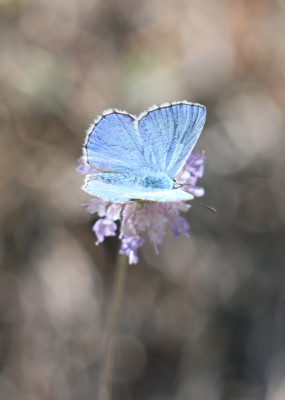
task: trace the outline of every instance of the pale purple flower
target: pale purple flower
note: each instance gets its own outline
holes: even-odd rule
[[[205,157],[204,153],[200,153],[196,150],[194,150],[190,155],[186,162],[186,163],[183,168],[183,170],[189,170],[192,175],[198,178],[202,178],[202,177],[204,173],[204,167]]]
[[[80,173],[85,175],[94,173],[94,169],[89,166],[86,161],[86,157],[85,156],[81,156],[78,160],[79,164],[76,169],[76,171]]]
[[[132,264],[136,264],[139,260],[137,252],[138,248],[143,245],[144,241],[144,239],[139,236],[131,236],[122,239],[122,243],[119,252],[121,254],[126,254],[129,258],[129,263]]]
[[[196,185],[198,179],[202,177],[204,173],[204,166],[205,158],[204,154],[199,152],[195,150],[190,155],[183,168],[175,179],[184,187],[184,190],[190,193],[195,197],[202,197],[205,192],[203,188]]]
[[[188,223],[185,218],[177,216],[170,216],[169,220],[171,225],[171,230],[172,234],[176,237],[178,237],[182,235],[189,235],[189,232],[190,228]]]
[[[87,207],[87,211],[91,214],[93,214],[97,213],[99,217],[104,217],[106,213],[106,208],[109,203],[108,202],[98,198],[94,198],[90,200],[90,202]]]
[[[191,205],[183,201],[176,202],[149,202],[135,201],[128,203],[114,203],[103,200],[99,198],[92,198],[86,210],[91,214],[97,214],[99,218],[93,226],[93,230],[97,236],[97,240],[96,244],[102,243],[106,237],[112,236],[116,236],[117,225],[116,221],[120,222],[120,229],[117,235],[121,241],[119,253],[128,255],[130,264],[135,264],[139,261],[138,254],[138,248],[144,244],[144,238],[141,236],[147,237],[153,245],[156,251],[158,245],[162,243],[164,235],[168,226],[175,237],[183,235],[189,235],[190,228],[186,219],[179,214],[188,211]],[[202,177],[204,172],[205,155],[195,151],[190,155],[183,168],[175,178],[176,182],[182,186],[184,190],[190,193],[195,197],[200,197],[204,195],[204,189],[196,184],[198,179]],[[85,157],[80,158],[80,165],[76,170],[82,174],[92,174],[97,173],[86,162]]]
[[[117,226],[115,222],[107,218],[99,218],[95,223],[92,228],[95,233],[97,237],[97,241],[96,244],[98,244],[104,241],[105,237],[111,236],[115,236],[116,232]]]
[[[121,219],[122,207],[123,209],[122,204],[116,203],[108,203],[111,204],[107,207],[106,212],[106,214],[107,218],[111,219],[114,221]]]

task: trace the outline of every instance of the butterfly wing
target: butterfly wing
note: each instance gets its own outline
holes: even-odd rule
[[[174,189],[176,190],[170,189],[172,190],[165,190],[146,192],[139,192],[129,193],[130,200],[144,200],[148,201],[165,202],[171,202],[184,201],[191,200],[195,197],[191,194],[180,190]]]
[[[114,110],[105,111],[88,130],[85,145],[85,152],[88,162],[95,170],[100,171],[105,175],[104,179],[98,179],[99,175],[87,178],[83,189],[93,195],[108,201],[127,202],[136,199],[155,201],[172,201],[189,200],[193,198],[191,194],[178,190],[159,190],[134,184],[135,180],[130,179],[130,174],[139,176],[143,173],[158,171],[166,173],[171,179],[181,169],[197,141],[205,121],[206,112],[203,106],[196,104],[184,102],[166,104],[151,109],[137,118],[125,112]]]
[[[146,163],[143,154],[143,144],[136,126],[136,118],[127,113],[115,110],[107,110],[91,125],[88,131],[84,147],[88,163],[95,169],[101,171],[138,171],[142,168],[146,168]]]
[[[87,176],[83,189],[89,193],[104,200],[108,201],[124,203],[134,200],[144,200],[149,201],[168,202],[175,201],[190,200],[194,198],[191,194],[178,190],[162,190],[158,191],[152,190],[142,190],[141,188],[135,187],[132,185],[116,184],[112,184],[96,180],[96,176],[92,177],[93,176]]]
[[[167,103],[157,107],[156,106],[139,116],[138,127],[143,142],[144,156],[146,163],[156,169],[167,173],[169,177],[173,178],[184,165],[199,137],[205,122],[206,114],[206,110],[204,106],[198,104],[185,102]]]
[[[106,201],[117,202],[121,202],[123,203],[131,201],[127,194],[129,192],[133,189],[129,185],[116,184],[110,184],[92,179],[93,177],[87,176],[85,180],[85,184],[83,185],[82,189],[92,195],[100,198]]]

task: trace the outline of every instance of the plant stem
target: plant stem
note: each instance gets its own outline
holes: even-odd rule
[[[112,378],[114,361],[116,334],[121,306],[125,283],[128,264],[126,255],[118,255],[115,272],[111,301],[110,305],[106,344],[104,353],[102,371],[102,375],[99,390],[99,400],[111,400],[112,386]]]

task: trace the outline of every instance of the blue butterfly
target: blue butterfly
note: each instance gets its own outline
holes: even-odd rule
[[[182,101],[154,106],[142,113],[137,117],[126,112],[112,109],[106,111],[94,121],[87,132],[84,148],[85,154],[88,164],[95,169],[94,174],[87,175],[83,189],[92,195],[108,201],[125,203],[134,200],[142,200],[164,202],[187,200],[193,199],[192,195],[186,192],[173,179],[183,167],[198,139],[204,126],[207,111],[203,105]]]

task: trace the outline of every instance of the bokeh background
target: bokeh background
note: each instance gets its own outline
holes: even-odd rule
[[[115,107],[137,114],[154,104],[185,99],[206,105],[208,112],[207,122],[197,148],[206,151],[207,161],[204,177],[200,183],[207,190],[203,202],[218,209],[217,216],[194,204],[187,216],[192,232],[189,238],[174,239],[168,233],[157,257],[150,245],[143,245],[138,265],[129,268],[119,328],[118,352],[114,375],[114,400],[281,400],[285,398],[285,153],[285,0],[137,0],[52,0],[48,1],[0,0],[0,7],[0,183],[1,259],[0,284],[0,400],[95,400],[97,394],[117,243],[114,239],[96,247],[92,218],[81,205],[88,203],[88,195],[80,190],[83,178],[75,170],[81,151],[85,131],[94,118],[105,109]]]

